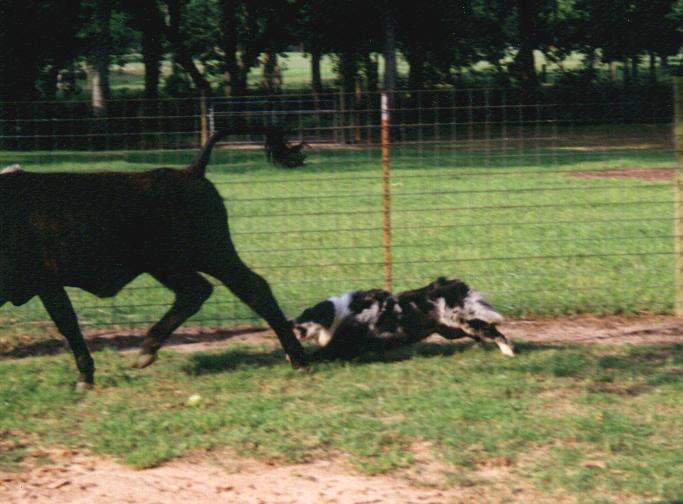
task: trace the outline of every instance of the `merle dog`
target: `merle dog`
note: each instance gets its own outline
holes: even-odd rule
[[[321,348],[316,354],[316,358],[350,358],[366,350],[385,350],[418,342],[433,334],[438,334],[447,339],[472,338],[478,341],[493,340],[498,346],[504,355],[514,356],[512,346],[508,340],[495,326],[504,320],[482,296],[462,281],[440,278],[424,287],[394,295],[383,290],[356,291],[329,298],[302,312],[293,322],[298,337],[302,340],[313,337],[317,338]]]
[[[94,363],[85,343],[75,314],[64,287],[77,287],[101,297],[113,296],[140,274],[147,273],[175,293],[175,300],[169,311],[148,331],[136,366],[142,368],[153,362],[160,347],[172,332],[197,311],[212,293],[212,285],[199,273],[205,273],[218,279],[240,299],[266,320],[275,331],[293,367],[305,367],[305,354],[288,321],[281,311],[266,281],[247,267],[238,256],[230,237],[225,206],[216,188],[204,176],[212,147],[228,132],[224,131],[212,136],[191,165],[184,169],[161,168],[139,173],[34,173],[13,168],[0,175],[0,306],[8,301],[18,306],[38,295],[59,330],[68,341],[80,373],[77,387],[83,388],[94,383]],[[267,148],[271,155],[287,156],[287,148]]]

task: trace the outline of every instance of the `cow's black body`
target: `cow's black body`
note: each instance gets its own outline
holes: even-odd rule
[[[162,168],[140,173],[34,173],[19,171],[0,174],[0,305],[9,301],[17,306],[38,295],[60,330],[68,339],[76,358],[83,383],[92,384],[94,369],[64,287],[78,287],[101,297],[112,296],[140,274],[149,273],[176,294],[176,302],[161,321],[151,328],[144,344],[138,366],[143,367],[153,362],[156,352],[168,335],[197,310],[211,293],[212,287],[198,272],[206,273],[217,278],[260,315],[275,329],[293,365],[304,366],[303,351],[265,281],[249,269],[239,258],[230,238],[225,207],[217,190],[204,176],[204,169],[211,149],[221,135],[217,134],[211,139],[195,162],[185,170]]]

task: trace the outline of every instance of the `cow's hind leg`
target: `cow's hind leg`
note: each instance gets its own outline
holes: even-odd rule
[[[94,384],[94,363],[86,345],[70,300],[64,288],[59,287],[41,292],[39,296],[48,313],[60,332],[67,340],[76,362],[80,375],[77,384],[77,390],[83,390],[90,387]]]
[[[219,280],[241,300],[259,315],[266,320],[276,333],[281,344],[293,368],[305,368],[307,364],[305,354],[301,345],[294,335],[291,322],[285,317],[273,295],[269,285],[263,278],[249,269],[239,258],[236,254],[231,253],[220,264],[212,263],[205,271]]]
[[[156,358],[157,352],[167,338],[174,331],[191,316],[198,312],[203,303],[210,297],[213,289],[209,282],[196,272],[180,273],[166,274],[154,273],[152,276],[175,293],[175,300],[172,306],[159,322],[150,328],[145,338],[141,352],[134,366],[138,368],[143,368],[153,363]]]

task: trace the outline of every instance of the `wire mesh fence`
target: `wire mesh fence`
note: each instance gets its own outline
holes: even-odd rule
[[[182,166],[192,159],[204,134],[232,122],[286,127],[292,141],[308,143],[306,166],[289,170],[267,165],[257,137],[233,136],[215,151],[207,173],[225,199],[234,243],[245,262],[269,281],[286,314],[291,316],[323,298],[349,290],[383,286],[387,256],[385,205],[390,195],[392,286],[395,291],[421,286],[438,276],[459,277],[484,292],[499,309],[510,316],[550,315],[579,313],[672,312],[674,305],[674,158],[671,137],[671,108],[646,100],[627,100],[523,103],[515,94],[503,89],[467,89],[398,93],[390,97],[390,177],[385,179],[382,169],[380,97],[378,93],[275,96],[208,100],[204,108],[200,99],[110,101],[106,116],[93,117],[86,104],[45,102],[0,105],[0,165],[19,163],[30,171],[141,170],[158,166]],[[83,325],[129,327],[149,325],[158,319],[172,302],[172,294],[144,275],[113,299],[98,299],[77,290],[71,293]],[[228,326],[258,320],[221,286],[191,323],[207,326]],[[48,319],[35,300],[25,306],[0,308],[0,322],[21,331],[34,331]]]

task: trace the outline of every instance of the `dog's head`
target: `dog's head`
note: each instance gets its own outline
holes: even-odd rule
[[[328,299],[306,309],[292,321],[295,334],[299,340],[304,340],[317,338],[320,345],[324,346],[330,342],[332,338],[336,312],[335,304],[332,300]]]
[[[292,321],[294,331],[299,340],[316,338],[321,346],[329,344],[338,328],[344,323],[361,324],[371,328],[376,324],[382,312],[385,301],[391,298],[391,293],[378,289],[363,291],[352,291],[339,296],[331,297],[305,310]]]
[[[469,288],[467,284],[459,280],[448,280],[444,278],[440,278],[428,286],[426,293],[427,300],[432,305],[429,314],[435,321],[448,327],[459,329],[471,336],[492,340],[496,342],[503,354],[513,357],[514,353],[511,344],[503,334],[499,332],[496,326],[504,321],[503,316],[494,309],[486,300],[482,294]]]

